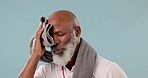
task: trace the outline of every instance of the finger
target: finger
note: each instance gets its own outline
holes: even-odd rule
[[[40,32],[43,28],[43,24],[40,20],[40,23],[36,33],[36,35],[39,34],[40,36]]]
[[[43,27],[43,23],[41,21],[37,30],[38,31]]]
[[[36,33],[36,38],[39,39],[40,39],[41,35],[44,30],[43,26],[42,28],[39,29]]]
[[[44,23],[46,18],[45,17],[41,17],[40,20],[40,22],[38,30],[42,28],[43,27],[43,23]]]

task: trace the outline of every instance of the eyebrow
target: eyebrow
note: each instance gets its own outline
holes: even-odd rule
[[[57,34],[63,32],[59,30],[60,31],[53,32],[53,34]]]

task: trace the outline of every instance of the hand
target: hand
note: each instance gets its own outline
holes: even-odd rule
[[[40,58],[45,52],[45,47],[43,47],[41,43],[41,38],[40,40],[42,32],[44,31],[43,24],[41,21],[40,24],[37,30],[35,37],[35,42],[32,54],[30,55],[34,55],[39,57]]]
[[[33,78],[37,65],[40,58],[45,52],[45,48],[41,45],[41,40],[40,40],[42,32],[44,31],[43,26],[43,25],[44,24],[40,23],[39,27],[36,33],[35,38],[33,49],[30,57],[29,58],[29,59],[24,67],[20,73],[18,78]]]

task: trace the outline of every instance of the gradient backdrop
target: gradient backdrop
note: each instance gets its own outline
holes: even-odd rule
[[[55,11],[62,9],[69,10],[76,14],[81,25],[82,30],[82,34],[81,36],[97,50],[98,54],[106,58],[119,64],[121,67],[127,74],[129,78],[148,78],[148,60],[147,62],[148,56],[148,0],[72,0],[17,0],[0,0],[0,57],[0,78],[16,78],[26,62],[29,56],[29,47],[28,49],[30,37],[35,33],[39,23],[39,18],[42,16],[47,16]]]

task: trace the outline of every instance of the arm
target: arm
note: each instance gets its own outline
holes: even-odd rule
[[[21,78],[33,78],[37,65],[40,58],[45,52],[45,48],[41,46],[41,43],[40,38],[43,31],[43,29],[44,31],[43,26],[41,22],[40,25],[36,33],[35,41],[35,45],[33,51],[28,60],[26,64],[20,73],[18,77]]]

